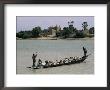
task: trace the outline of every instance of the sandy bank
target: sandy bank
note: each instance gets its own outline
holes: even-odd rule
[[[93,38],[85,37],[87,38],[64,38],[66,39],[62,38],[57,38],[45,37],[40,37],[38,38],[31,38],[25,39],[17,38],[17,40],[94,40],[94,36]]]

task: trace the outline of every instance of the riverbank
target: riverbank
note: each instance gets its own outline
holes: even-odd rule
[[[45,37],[41,37],[37,38],[29,38],[25,39],[19,38],[15,38],[18,40],[89,40],[87,39],[91,40],[94,40],[94,37],[90,38],[89,37],[81,38],[57,38]]]

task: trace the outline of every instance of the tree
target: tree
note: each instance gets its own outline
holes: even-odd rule
[[[87,22],[83,22],[82,24],[83,30],[87,30],[87,26],[88,26]]]
[[[24,31],[21,31],[17,33],[16,36],[16,37],[21,38],[23,37],[24,33]]]
[[[71,21],[71,24],[75,23],[73,22],[75,21]]]
[[[62,36],[64,36],[64,38],[70,37],[69,36],[69,28],[68,27],[64,27],[63,30]]]
[[[38,27],[33,28],[32,31],[32,35],[35,39],[35,37],[39,37],[39,35],[41,32],[41,27],[38,26]]]
[[[73,25],[74,21],[69,22],[68,20],[68,26],[71,25]]]
[[[31,38],[32,36],[32,32],[30,31],[21,31],[17,33],[16,32],[16,37],[26,39],[27,38]]]
[[[91,27],[89,30],[89,32],[90,34],[94,34],[94,27]]]
[[[39,37],[40,33],[42,32],[40,27],[39,26],[34,28],[30,31],[21,31],[17,33],[16,32],[16,37],[25,39],[28,38],[32,38]]]
[[[75,39],[76,38],[84,38],[85,36],[83,32],[81,31],[76,31]]]

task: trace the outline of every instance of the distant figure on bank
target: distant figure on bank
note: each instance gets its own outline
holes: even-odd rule
[[[35,67],[36,58],[37,56],[37,51],[36,54],[34,54],[32,55],[33,63],[32,67]]]
[[[87,52],[86,48],[84,47],[83,46],[84,56],[86,56]]]

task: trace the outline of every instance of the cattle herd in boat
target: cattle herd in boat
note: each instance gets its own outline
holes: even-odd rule
[[[83,47],[84,55],[83,56],[79,58],[80,57],[73,57],[65,58],[62,60],[57,61],[59,60],[54,61],[56,62],[46,60],[45,62],[44,60],[44,64],[41,59],[38,59],[37,65],[35,65],[36,61],[37,53],[36,51],[36,54],[34,54],[32,55],[33,63],[32,67],[27,67],[30,68],[37,69],[44,68],[55,67],[64,65],[68,65],[72,64],[79,63],[83,62],[89,55],[87,55],[87,51],[85,47]]]

